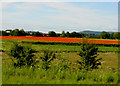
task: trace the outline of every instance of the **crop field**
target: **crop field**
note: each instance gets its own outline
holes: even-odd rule
[[[82,43],[82,38],[71,38],[57,37],[35,37],[21,36],[4,36],[0,37],[0,38],[5,39],[17,40],[22,41],[20,40],[25,40],[34,41],[32,40],[37,41],[50,42],[58,42],[71,43]],[[88,42],[92,43],[101,44],[120,44],[118,40],[110,40],[96,39],[88,39]]]
[[[119,75],[118,73],[118,69],[120,65],[118,63],[118,58],[119,52],[120,50],[118,46],[114,46],[119,44],[120,43],[116,40],[110,40],[96,39],[88,39],[90,43],[92,41],[90,40],[94,40],[92,42],[96,43],[97,44],[103,44],[101,45],[96,45],[98,48],[98,58],[102,58],[101,63],[101,64],[98,69],[95,69],[91,71],[79,70],[79,64],[77,64],[77,61],[81,59],[79,55],[81,44],[73,44],[76,43],[82,43],[82,39],[76,38],[64,38],[58,37],[60,38],[50,37],[31,37],[7,36],[3,36],[1,37],[2,41],[2,46],[0,54],[2,54],[2,83],[5,84],[108,84],[106,85],[113,84],[119,84],[120,82],[118,79]],[[13,42],[17,42],[21,45],[23,45],[28,46],[37,51],[37,52],[34,53],[35,57],[38,62],[37,64],[36,62],[37,67],[35,69],[24,66],[20,68],[15,68],[11,59],[13,57],[9,55],[11,50],[12,46],[14,46]],[[50,69],[47,70],[41,69],[41,61],[40,57],[44,56],[43,55],[43,51],[45,50],[49,50],[55,52],[56,59],[54,59],[51,63]],[[110,44],[109,46],[103,45],[105,44]],[[72,44],[66,44],[68,43],[74,43]]]

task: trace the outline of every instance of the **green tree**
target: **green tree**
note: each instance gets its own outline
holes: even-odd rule
[[[120,39],[120,32],[116,32],[118,33],[114,33],[113,37],[116,39]]]
[[[79,33],[73,32],[71,32],[70,36],[73,37],[79,37]]]
[[[53,31],[49,31],[48,34],[49,37],[56,37],[56,33]]]
[[[109,32],[107,32],[103,31],[102,33],[101,31],[100,37],[104,39],[109,39],[110,37],[110,36]]]
[[[114,39],[114,33],[111,33],[110,35],[110,39]]]
[[[7,31],[2,31],[1,34],[3,36],[7,36],[9,35],[5,32]]]
[[[97,58],[98,54],[97,55],[98,49],[95,44],[91,43],[90,42],[89,44],[87,39],[83,39],[83,44],[82,42],[81,49],[79,54],[81,57],[82,61],[78,61],[78,63],[82,66],[79,68],[87,70],[98,68],[98,65],[101,65],[101,62],[99,60],[103,59],[101,58]]]
[[[79,37],[81,38],[85,36],[85,34],[83,33],[79,33]]]
[[[12,30],[10,34],[12,36],[20,36],[20,34],[19,29],[14,29],[16,30]]]
[[[22,28],[19,32],[20,36],[25,36],[26,34],[24,30]]]
[[[34,33],[34,36],[40,37],[44,36],[39,32],[38,31]]]
[[[59,36],[62,37],[66,37],[66,35],[64,31],[61,32],[63,33]]]
[[[56,33],[56,37],[60,37],[61,34],[60,33]]]
[[[70,33],[68,31],[66,34],[66,37],[70,37]]]

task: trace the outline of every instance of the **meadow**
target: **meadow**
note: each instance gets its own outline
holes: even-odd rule
[[[80,45],[76,45],[60,44],[53,44],[46,42],[48,43],[40,43],[35,41],[33,42],[19,41],[18,39],[18,42],[22,45],[30,46],[33,49],[37,51],[37,52],[33,54],[35,55],[36,59],[36,60],[40,61],[35,65],[38,67],[34,68],[28,68],[25,66],[21,68],[16,68],[14,67],[11,59],[12,57],[9,55],[11,47],[13,46],[13,40],[5,39],[3,39],[2,42],[2,49],[0,49],[4,52],[0,52],[2,55],[2,84],[108,84],[106,85],[113,84],[119,84],[120,81],[118,79],[119,76],[118,71],[118,61],[119,47],[115,46],[111,46],[97,45],[98,49],[98,57],[100,57],[102,58],[101,63],[101,67],[100,65],[98,69],[95,69],[91,71],[79,70],[79,66],[76,62],[78,61],[76,60],[81,60],[79,55],[78,54],[80,50]],[[41,62],[40,57],[43,56],[43,50],[50,50],[55,52],[56,58],[56,59],[51,62],[51,66],[50,69],[47,70],[41,69]]]

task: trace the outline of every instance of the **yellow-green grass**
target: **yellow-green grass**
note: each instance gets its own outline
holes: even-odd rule
[[[39,68],[34,69],[36,70],[29,69],[26,67],[20,68],[22,69],[16,68],[16,70],[13,66],[12,61],[5,51],[3,54],[2,69],[2,83],[5,84],[116,84],[118,80],[118,58],[117,53],[99,53],[99,57],[102,57],[102,64],[99,68],[92,71],[87,71],[83,72],[79,70],[78,69],[76,65],[76,61],[81,59],[80,58],[78,54],[77,56],[77,53],[57,53],[57,57],[59,57],[52,62],[53,67],[46,71]],[[72,63],[70,66],[70,69],[74,68],[73,69],[75,70],[69,70],[57,71],[57,69],[61,69],[60,68],[63,63],[61,62],[61,58],[63,58]],[[42,54],[38,55],[37,53],[36,56],[42,56]],[[37,64],[40,65],[40,63]]]
[[[34,69],[32,68],[22,67],[21,69],[19,68],[14,68],[11,58],[13,58],[9,56],[10,48],[13,46],[12,41],[8,40],[4,40],[2,49],[5,51],[0,53],[2,53],[2,83],[5,84],[114,84],[118,83],[118,65],[120,66],[118,63],[118,53],[113,52],[105,53],[99,52],[98,58],[102,58],[101,62],[102,64],[99,68],[92,71],[83,71],[79,70],[79,66],[76,62],[78,61],[76,60],[81,60],[79,55],[79,52],[57,52],[55,53],[57,58],[56,59],[52,61],[51,66],[52,64],[51,68],[46,71],[41,68],[41,62],[40,57],[43,56],[43,51],[40,50],[45,50],[47,49],[57,51],[75,51],[80,49],[80,46],[76,46],[60,45],[43,45],[39,44],[23,43],[40,52],[33,53],[39,62],[35,65],[40,66]],[[119,48],[117,47],[107,47],[107,52],[110,48],[112,50],[115,48]],[[68,67],[67,69],[63,69],[63,70],[60,68],[64,68],[65,65],[69,66]],[[100,49],[102,50],[102,48],[105,50],[105,46]],[[22,44],[21,41],[20,43]]]

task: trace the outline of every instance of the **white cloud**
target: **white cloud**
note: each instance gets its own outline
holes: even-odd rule
[[[63,27],[65,26],[69,27],[92,28],[97,28],[99,26],[103,27],[101,28],[103,29],[110,28],[110,30],[114,30],[116,28],[117,30],[117,16],[112,16],[106,15],[108,16],[102,15],[101,15],[97,13],[98,11],[86,8],[82,8],[76,7],[73,5],[66,3],[61,2],[57,3],[58,2],[54,3],[49,2],[43,3],[44,2],[38,3],[29,3],[25,2],[27,3],[17,4],[13,4],[13,7],[11,8],[15,8],[19,10],[16,12],[4,12],[3,15],[4,13],[3,19],[3,23],[12,22],[17,22],[23,24],[23,23],[26,24],[26,23],[31,24],[39,24],[37,25],[45,23],[54,27],[59,26]],[[57,14],[55,15],[43,15],[47,18],[44,20],[48,19],[48,21],[40,21],[42,20],[36,21],[30,21],[26,19],[19,18],[19,19],[16,17],[21,16],[26,16],[30,14],[31,14],[32,11],[38,11],[40,13],[41,11],[52,12],[57,12]],[[4,6],[2,7],[9,9],[12,7],[7,6],[12,3],[5,3],[3,4]],[[44,8],[44,6],[50,7],[51,8],[55,8],[55,10],[51,10],[51,9]],[[35,16],[33,15],[33,17],[37,17]],[[38,18],[39,20],[39,16],[37,16]]]

